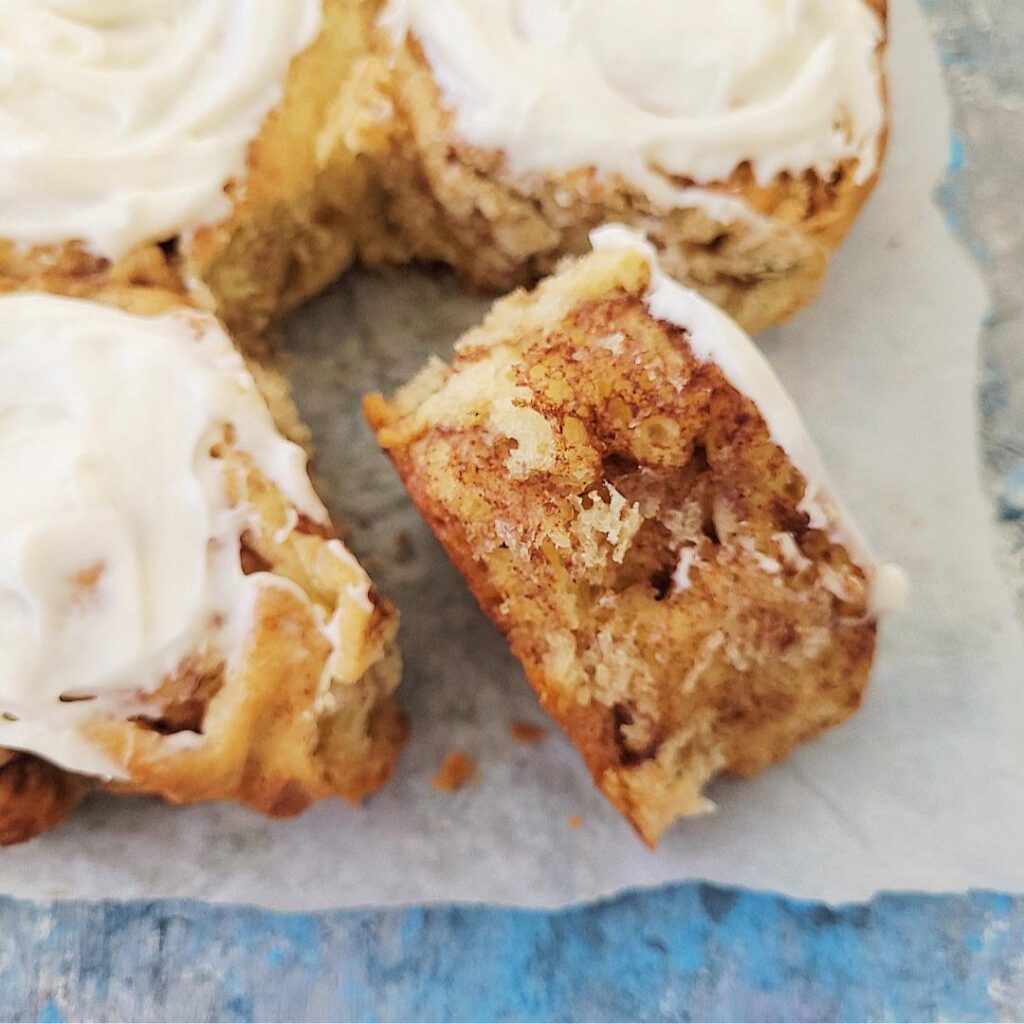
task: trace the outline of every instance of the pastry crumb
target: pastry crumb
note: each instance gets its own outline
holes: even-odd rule
[[[395,561],[400,564],[405,564],[412,560],[415,555],[415,550],[410,532],[406,530],[400,530],[395,537]]]
[[[570,828],[574,830],[579,830],[582,826],[583,822],[582,817],[578,814],[573,814],[568,816],[567,821]]]
[[[546,737],[547,729],[533,723],[522,721],[516,721],[509,727],[509,734],[514,741],[521,744],[537,744]]]
[[[453,793],[458,792],[477,778],[478,770],[476,763],[468,754],[460,750],[455,750],[446,754],[433,778],[431,783],[434,788],[441,791]]]

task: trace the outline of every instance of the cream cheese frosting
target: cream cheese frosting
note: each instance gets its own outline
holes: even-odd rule
[[[305,451],[280,436],[245,364],[216,319],[186,310],[155,317],[136,316],[101,304],[28,293],[0,299],[0,746],[34,752],[70,770],[116,778],[122,771],[84,738],[82,727],[93,715],[136,715],[150,692],[190,654],[202,649],[216,651],[230,668],[241,653],[256,597],[263,587],[289,584],[267,573],[243,574],[239,539],[254,515],[250,507],[229,505],[224,465],[210,450],[230,430],[234,447],[249,456],[300,513],[319,523],[328,518],[308,479]]]
[[[247,148],[268,112],[279,102],[291,59],[314,40],[322,25],[320,0],[5,0],[0,5],[0,237],[24,244],[50,244],[76,239],[97,255],[115,259],[139,243],[164,240],[192,228],[221,220],[231,210],[223,186],[245,172]]]
[[[651,269],[651,281],[645,300],[652,317],[686,330],[689,347],[699,360],[715,362],[731,385],[752,400],[763,419],[774,443],[780,447],[805,480],[805,491],[799,507],[808,517],[810,528],[825,531],[835,542],[840,543],[869,579],[871,612],[876,615],[902,607],[907,586],[905,576],[899,568],[879,563],[852,517],[837,499],[820,456],[793,401],[763,355],[738,324],[717,307],[664,273],[659,264],[655,248],[639,234],[621,225],[609,225],[592,232],[591,240],[594,250],[628,249],[643,254]],[[688,579],[692,554],[684,549],[675,584],[683,590]],[[779,548],[784,561],[798,557],[784,541]]]
[[[703,205],[700,189],[676,187],[671,178],[706,184],[726,180],[737,167],[748,161],[759,183],[767,183],[782,172],[831,174],[841,161],[856,160],[855,180],[865,183],[877,169],[886,116],[879,48],[885,27],[864,0],[615,0],[389,0],[381,22],[397,41],[411,34],[419,41],[462,137],[474,145],[503,150],[513,170],[533,173],[587,167],[618,175],[668,206]]]

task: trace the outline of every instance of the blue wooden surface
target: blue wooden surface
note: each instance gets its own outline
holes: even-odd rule
[[[1024,900],[986,892],[961,896],[883,895],[869,904],[835,908],[771,896],[690,884],[621,896],[611,901],[552,913],[477,907],[288,914],[174,901],[150,903],[66,903],[48,907],[8,900],[0,902],[0,1019],[9,1020],[692,1020],[1017,1020],[1024,1009]]]

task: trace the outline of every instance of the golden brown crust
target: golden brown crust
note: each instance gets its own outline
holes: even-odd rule
[[[476,763],[466,752],[459,750],[453,750],[446,754],[431,781],[432,788],[443,792],[454,793],[461,790],[475,781],[478,771]]]
[[[108,784],[116,792],[148,792],[177,803],[227,799],[240,801],[270,816],[294,816],[315,800],[335,796],[357,803],[387,780],[406,737],[405,720],[393,695],[399,681],[400,663],[396,645],[397,615],[392,606],[371,589],[368,608],[358,597],[364,578],[356,562],[332,536],[332,529],[300,518],[297,528],[287,529],[293,511],[281,493],[245,455],[226,441],[218,447],[233,502],[253,508],[253,524],[243,536],[239,556],[245,571],[269,571],[284,584],[261,589],[240,663],[231,670],[211,654],[197,651],[149,697],[133,720],[96,716],[85,731],[126,772],[128,779]],[[0,752],[0,836],[13,843],[59,822],[91,783],[31,757]],[[118,286],[103,278],[91,296],[84,281],[68,283],[44,274],[34,287],[104,302],[137,314],[157,314],[183,308],[183,296],[169,289]],[[268,367],[251,364],[280,430],[294,437],[303,433],[284,384]]]
[[[875,627],[867,606],[867,580],[842,547],[811,526],[798,507],[806,484],[772,439],[757,408],[727,382],[716,365],[695,359],[684,332],[651,319],[642,298],[651,272],[640,255],[601,251],[570,266],[535,292],[500,301],[483,325],[460,341],[453,367],[435,363],[388,404],[380,395],[368,398],[365,413],[413,498],[483,607],[505,634],[545,707],[581,751],[597,784],[651,845],[674,818],[706,809],[702,788],[719,771],[754,775],[827,726],[842,722],[858,707],[873,656]]]
[[[154,793],[177,804],[232,798],[274,817],[297,814],[313,801],[334,795],[357,803],[386,780],[405,739],[404,723],[393,697],[400,671],[396,645],[397,617],[391,605],[371,591],[372,609],[367,613],[348,593],[360,587],[360,574],[352,559],[325,541],[323,534],[302,528],[285,535],[289,508],[277,490],[244,457],[228,449],[222,455],[232,474],[236,501],[256,508],[259,527],[244,534],[241,556],[251,571],[268,571],[299,588],[266,587],[258,598],[242,661],[233,673],[217,661],[191,660],[155,694],[154,708],[133,720],[109,719],[96,723],[88,732],[128,772],[129,781],[113,789]],[[339,612],[337,663],[328,670],[332,649],[322,625]],[[320,697],[325,671],[332,671],[329,695]],[[188,712],[198,693],[194,715]]]

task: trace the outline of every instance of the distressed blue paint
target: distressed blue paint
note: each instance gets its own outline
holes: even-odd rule
[[[963,139],[955,133],[952,133],[950,139],[950,153],[948,167],[948,173],[952,176],[957,176],[963,171],[966,163],[966,146]]]
[[[967,227],[965,191],[961,181],[968,170],[968,148],[964,138],[954,132],[950,137],[949,157],[943,181],[935,189],[934,198],[942,213],[948,229],[965,243],[976,260],[983,265],[990,259],[990,248],[987,241],[969,231]]]
[[[1012,466],[1004,476],[998,497],[998,506],[1000,518],[1006,521],[1019,519],[1024,516],[1024,459]]]
[[[982,892],[961,896],[884,895],[867,904],[835,907],[695,883],[624,895],[613,900],[552,913],[464,906],[290,914],[182,902],[33,904],[0,899],[0,1018],[15,1020],[225,1019],[488,1020],[820,1019],[855,1020],[919,1019],[998,1020],[1021,1018],[1024,1007],[1024,899]]]
[[[51,999],[42,1009],[38,1019],[41,1024],[65,1024],[66,1019],[63,1015],[55,1002]]]
[[[962,191],[959,187],[958,179],[963,172],[966,160],[962,141],[955,135],[951,135],[949,160],[943,180],[935,189],[934,198],[942,213],[949,230],[959,237],[963,237],[964,220]]]

